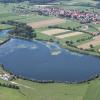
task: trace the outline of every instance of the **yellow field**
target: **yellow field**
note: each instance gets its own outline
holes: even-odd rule
[[[68,33],[61,35],[56,36],[57,38],[62,39],[68,37],[70,37],[83,34],[85,33],[81,32],[74,32],[72,33]]]
[[[69,32],[71,30],[59,29],[52,29],[50,30],[44,31],[41,33],[48,35],[53,35],[65,32]]]

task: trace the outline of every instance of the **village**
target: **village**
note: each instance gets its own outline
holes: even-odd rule
[[[8,73],[0,70],[0,78],[6,81],[8,81],[12,79],[12,75],[11,75]]]
[[[78,20],[82,23],[86,23],[84,24],[93,22],[100,23],[100,13],[92,12],[87,11],[86,13],[86,11],[74,10],[70,10],[70,9],[66,11],[66,10],[60,8],[54,7],[40,7],[36,10],[39,14],[48,15],[52,15],[66,18]]]

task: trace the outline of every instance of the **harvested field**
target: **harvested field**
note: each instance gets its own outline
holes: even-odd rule
[[[59,29],[52,29],[50,30],[44,31],[41,33],[48,35],[53,35],[66,32],[69,32],[71,30]]]
[[[100,35],[98,36],[96,36],[93,40],[89,42],[78,46],[78,48],[89,49],[90,48],[90,44],[91,45],[95,46],[100,45]]]
[[[100,27],[98,29],[100,32]]]
[[[68,37],[70,37],[83,34],[85,33],[81,32],[72,32],[74,33],[70,33],[62,35],[56,36],[57,38],[62,39]]]
[[[54,19],[44,20],[37,22],[27,24],[33,28],[37,28],[46,27],[47,26],[60,24],[65,22],[65,20],[64,19],[56,18]]]

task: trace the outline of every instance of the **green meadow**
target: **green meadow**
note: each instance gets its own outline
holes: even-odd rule
[[[91,83],[75,84],[70,84],[60,83],[42,84],[28,81],[20,79],[18,79],[13,82],[15,82],[19,84],[20,84],[20,88],[19,90],[3,87],[0,86],[0,100],[99,100],[100,98],[100,94],[99,96],[100,90],[100,80],[98,79],[95,80],[90,82]],[[5,83],[5,81],[2,81],[0,78],[0,82]]]
[[[0,30],[10,29],[14,28],[14,27],[10,25],[0,24]]]

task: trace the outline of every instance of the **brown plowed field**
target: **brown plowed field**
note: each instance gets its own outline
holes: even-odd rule
[[[65,22],[65,20],[64,19],[56,18],[54,19],[44,20],[37,22],[29,23],[28,25],[32,27],[33,28],[37,28],[46,27],[47,26],[60,24]]]

